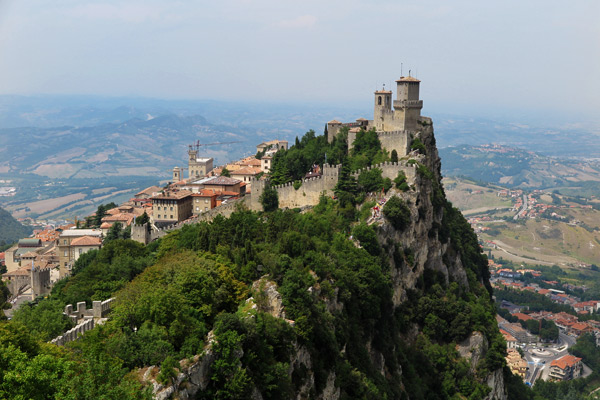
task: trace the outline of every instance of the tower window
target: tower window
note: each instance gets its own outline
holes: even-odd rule
[[[382,100],[381,96],[378,96],[378,105],[381,105],[382,104]]]

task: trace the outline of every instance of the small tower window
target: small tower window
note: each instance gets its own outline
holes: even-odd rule
[[[381,96],[378,96],[378,105],[381,105],[382,104],[382,100]]]

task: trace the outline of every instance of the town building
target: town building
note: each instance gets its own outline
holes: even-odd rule
[[[210,210],[217,207],[217,197],[219,196],[219,192],[216,192],[210,189],[202,189],[195,193],[192,194],[193,202],[193,214],[197,215]]]
[[[527,363],[521,356],[517,350],[513,348],[509,348],[507,351],[507,355],[505,358],[508,366],[513,374],[518,376],[524,379],[526,375],[527,369]]]
[[[187,190],[166,190],[151,198],[152,202],[152,217],[156,226],[164,226],[171,225],[178,222],[183,221],[191,217],[193,213],[192,198],[192,192]]]
[[[515,349],[517,346],[517,341],[515,337],[506,331],[500,328],[500,332],[503,336],[507,344],[507,348],[510,349]]]
[[[551,379],[562,380],[569,380],[578,378],[581,376],[583,367],[581,361],[583,359],[570,355],[566,355],[551,362],[549,375]]]
[[[288,141],[284,140],[270,140],[272,141],[263,142],[256,146],[257,152],[257,153],[264,152],[266,153],[271,152],[276,152],[280,150],[287,150],[288,148]]]
[[[58,248],[59,270],[59,275],[61,279],[69,275],[74,264],[81,254],[93,249],[100,249],[103,234],[101,229],[67,229],[62,232],[59,238]]]

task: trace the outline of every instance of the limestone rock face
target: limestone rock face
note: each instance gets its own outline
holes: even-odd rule
[[[253,292],[255,293],[254,298],[255,303],[260,311],[267,313],[276,318],[280,318],[284,319],[286,318],[281,295],[278,291],[276,283],[267,279],[267,277],[262,277],[262,278],[254,282],[252,286]]]
[[[456,282],[467,290],[469,285],[466,272],[459,253],[455,250],[450,240],[441,240],[438,233],[443,217],[443,207],[433,205],[441,178],[441,164],[435,144],[431,119],[420,117],[420,131],[415,134],[425,146],[426,154],[411,153],[408,157],[425,166],[432,176],[425,176],[417,171],[408,182],[413,189],[403,192],[392,189],[389,195],[396,195],[403,199],[411,214],[411,222],[404,230],[398,231],[383,218],[371,221],[376,227],[378,239],[391,261],[390,275],[392,283],[394,306],[400,306],[407,298],[407,291],[416,288],[418,282],[426,271],[435,271],[448,282]],[[216,357],[212,351],[211,337],[202,355],[195,357],[189,365],[181,368],[181,376],[170,389],[155,383],[155,399],[177,398],[193,398],[198,391],[206,388],[210,377],[210,366]],[[316,398],[322,400],[338,400],[341,394],[340,388],[336,386],[336,371],[329,371],[325,387],[315,394],[315,379],[311,357],[307,348],[296,343],[289,364],[289,375],[303,371],[302,382],[295,382],[294,398],[298,400]],[[275,282],[264,276],[252,284],[253,297],[247,301],[250,308],[267,313],[276,318],[287,319],[281,295]],[[476,373],[478,363],[484,358],[488,349],[488,341],[481,332],[473,332],[468,338],[457,346],[459,353],[470,362],[471,373]],[[365,344],[372,366],[383,376],[402,376],[400,365],[397,371],[389,371],[386,366],[387,354],[376,351],[370,342]],[[491,373],[485,380],[491,389],[487,399],[507,400],[507,396],[501,369]],[[333,314],[343,310],[345,304],[338,299],[338,288],[329,296],[323,296],[319,287],[315,285],[308,290],[314,298],[323,301],[327,310]],[[406,336],[410,341],[419,334],[418,326],[413,326]],[[255,388],[251,398],[262,399],[261,393]],[[402,256],[397,256],[398,250]]]

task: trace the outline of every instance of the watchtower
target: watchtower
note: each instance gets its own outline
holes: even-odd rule
[[[179,182],[181,179],[181,169],[177,166],[173,168],[173,182]]]
[[[417,123],[423,105],[423,101],[419,99],[419,92],[420,80],[417,79],[409,75],[408,77],[402,77],[396,81],[397,85],[397,99],[392,103],[395,111],[395,119],[400,123],[399,130],[415,130],[417,127]]]

